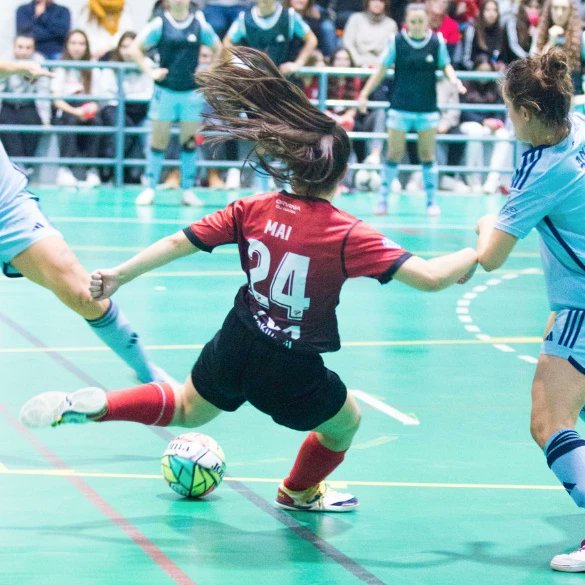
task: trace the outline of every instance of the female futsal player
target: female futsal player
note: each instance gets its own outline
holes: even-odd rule
[[[196,136],[204,103],[203,96],[198,92],[194,74],[198,64],[200,45],[207,45],[218,57],[222,46],[220,40],[209,24],[190,11],[190,0],[169,0],[168,9],[162,16],[153,18],[137,37],[132,47],[132,56],[140,69],[152,78],[156,85],[149,115],[152,125],[151,145],[147,155],[146,173],[148,185],[136,198],[136,205],[151,205],[155,198],[155,190],[158,185],[173,122],[180,121],[180,156],[182,204],[191,206],[203,204],[192,190],[196,173]],[[154,48],[160,56],[160,67],[154,69],[144,53]]]
[[[23,276],[36,283],[49,289],[66,305],[85,319],[99,337],[134,370],[141,382],[170,379],[166,373],[149,361],[137,333],[130,325],[118,307],[111,300],[93,300],[87,289],[90,278],[61,235],[49,222],[40,209],[36,199],[27,189],[28,181],[24,173],[12,164],[0,142],[0,263],[5,274],[12,277]],[[34,78],[51,74],[35,63],[12,63],[0,62],[0,75],[22,74]]]
[[[324,366],[320,353],[339,350],[340,344],[335,313],[342,285],[348,277],[369,276],[385,284],[394,278],[420,290],[436,291],[467,277],[476,265],[476,251],[469,248],[427,261],[416,257],[359,220],[330,204],[347,168],[350,145],[346,132],[325,114],[312,107],[300,89],[287,80],[264,54],[248,47],[233,50],[236,61],[227,61],[204,75],[203,91],[214,111],[214,130],[231,137],[255,142],[258,158],[264,169],[277,180],[290,181],[295,193],[275,192],[243,198],[180,231],[161,240],[118,267],[93,273],[91,289],[94,298],[104,299],[138,275],[199,250],[210,252],[218,245],[236,242],[248,283],[238,291],[234,305],[214,339],[205,346],[185,383],[174,390],[169,384],[150,384],[106,394],[102,389],[91,388],[68,394],[52,391],[31,399],[22,409],[20,420],[30,428],[73,422],[124,420],[153,425],[203,426],[223,411],[234,411],[247,401],[282,425],[301,431],[313,430],[303,444],[291,472],[279,488],[276,501],[282,507],[298,510],[347,511],[358,505],[356,497],[329,490],[323,480],[341,463],[359,425],[360,415],[357,405],[338,376]],[[271,161],[280,161],[284,167],[275,166]]]
[[[394,68],[394,81],[390,99],[391,107],[388,111],[387,122],[388,133],[387,156],[381,193],[375,209],[377,215],[387,214],[387,201],[392,183],[397,174],[397,166],[404,154],[407,132],[415,131],[418,135],[417,149],[422,166],[428,216],[438,216],[441,210],[435,202],[438,178],[435,156],[435,137],[440,117],[437,108],[436,85],[436,70],[443,70],[448,79],[457,86],[459,93],[465,93],[465,89],[452,67],[444,40],[430,30],[426,7],[421,3],[407,4],[404,30],[393,38],[375,73],[369,78],[361,92],[359,99],[361,112],[366,111],[368,97],[384,78],[388,68]]]
[[[569,114],[573,89],[569,59],[563,49],[555,48],[541,56],[516,61],[509,66],[503,84],[503,92],[509,115],[519,139],[533,146],[522,155],[522,161],[513,178],[511,195],[498,216],[486,216],[478,222],[478,254],[481,265],[488,271],[498,268],[504,263],[519,238],[524,238],[535,226],[540,236],[540,247],[552,314],[548,324],[532,387],[531,433],[534,439],[544,451],[549,466],[578,506],[585,507],[585,440],[573,429],[585,401],[585,186],[585,118],[578,114]],[[551,564],[553,569],[571,572],[585,571],[585,546],[578,551],[553,557]]]

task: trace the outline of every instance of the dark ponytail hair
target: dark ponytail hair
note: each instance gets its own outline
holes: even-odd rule
[[[544,54],[515,61],[507,68],[503,84],[503,93],[516,110],[523,105],[527,110],[535,115],[547,126],[553,128],[560,128],[568,125],[568,119],[573,93],[573,87],[569,62],[569,57],[561,48],[552,48]]]
[[[230,51],[231,59],[225,61],[212,70],[197,75],[206,99],[212,108],[211,120],[203,129],[225,134],[212,139],[217,142],[235,138],[253,141],[260,166],[278,181],[290,181],[297,194],[312,196],[331,191],[337,184],[344,173],[350,152],[350,144],[346,132],[324,113],[313,107],[301,90],[283,77],[275,65],[263,52],[250,48],[240,47]]]

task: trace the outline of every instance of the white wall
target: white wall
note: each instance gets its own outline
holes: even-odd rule
[[[4,57],[10,57],[10,51],[15,32],[15,16],[17,7],[28,0],[0,0],[0,55]],[[146,23],[155,0],[126,0],[126,6],[138,30]],[[66,6],[71,10],[73,20],[82,7],[86,4],[86,0],[56,0],[60,4]]]

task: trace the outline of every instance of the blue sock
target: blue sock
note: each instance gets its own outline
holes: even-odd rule
[[[165,151],[151,148],[147,154],[146,174],[149,188],[155,189],[159,184],[162,171],[162,168],[165,157]]]
[[[391,190],[392,182],[396,179],[398,170],[397,167],[398,167],[397,163],[392,161],[386,160],[383,169],[383,178],[380,195],[379,203],[384,204],[386,203],[389,194]]]
[[[434,161],[422,163],[423,182],[427,198],[427,207],[435,202],[435,197],[438,186],[438,169],[436,163]]]
[[[141,382],[150,382],[158,378],[147,356],[138,335],[115,303],[110,300],[110,305],[102,317],[94,320],[86,320],[98,337],[135,371]]]
[[[579,507],[585,507],[585,441],[574,429],[562,429],[549,438],[544,447],[544,452],[547,458],[547,463],[572,498]]]
[[[193,188],[197,169],[197,154],[195,149],[185,145],[181,148],[180,157],[181,179],[180,187],[184,190]]]

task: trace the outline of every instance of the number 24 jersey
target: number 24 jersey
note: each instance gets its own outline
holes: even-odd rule
[[[363,276],[375,278],[383,284],[390,281],[397,270],[411,254],[376,230],[323,199],[296,196],[283,191],[239,199],[224,209],[211,214],[189,226],[183,232],[199,250],[210,252],[217,246],[230,243],[238,244],[241,265],[249,282],[238,291],[235,302],[236,312],[245,324],[287,348],[304,353],[338,351],[340,343],[335,311],[343,283],[349,278]]]

